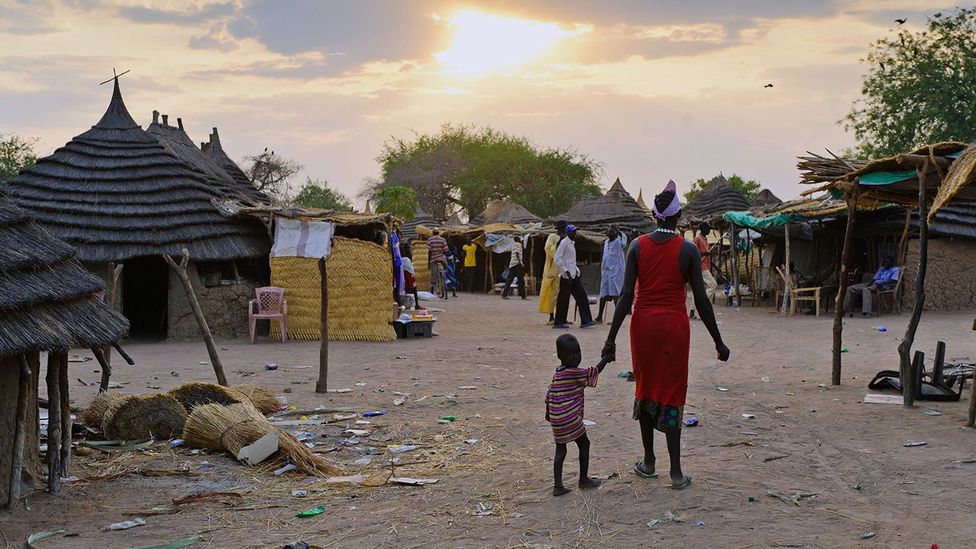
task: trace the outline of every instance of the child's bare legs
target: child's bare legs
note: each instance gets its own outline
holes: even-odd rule
[[[590,478],[588,474],[589,455],[590,443],[585,433],[576,440],[579,451],[580,469],[580,477],[579,484],[580,488],[585,489],[595,488],[600,485],[600,481]]]
[[[554,475],[554,481],[553,496],[559,496],[567,493],[571,491],[564,487],[562,480],[562,471],[565,458],[567,454],[567,445],[562,443],[556,443],[553,471]]]

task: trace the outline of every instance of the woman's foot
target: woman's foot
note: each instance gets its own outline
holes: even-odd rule
[[[636,462],[634,466],[634,470],[637,474],[643,478],[657,478],[658,476],[655,470],[655,465],[654,460],[650,462],[649,466],[645,465],[645,460],[641,460]]]
[[[681,477],[676,478],[672,478],[671,489],[678,490],[682,490],[690,486],[692,482],[692,478],[686,475],[682,475]]]
[[[588,477],[584,477],[579,481],[579,485],[581,489],[594,489],[599,487],[602,481]]]
[[[596,324],[603,324],[603,318],[601,317],[596,317],[593,322]]]
[[[553,489],[553,496],[556,497],[569,493],[571,490],[562,485],[556,485]]]

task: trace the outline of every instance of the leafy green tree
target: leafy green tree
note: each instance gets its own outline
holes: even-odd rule
[[[730,185],[740,191],[747,200],[754,198],[761,191],[761,184],[755,180],[746,180],[737,174],[733,174],[726,178]],[[712,181],[699,178],[691,184],[690,190],[684,193],[685,203],[689,202],[710,185]]]
[[[314,180],[309,177],[291,201],[293,205],[305,208],[313,208],[346,211],[350,211],[353,209],[350,199],[340,192],[330,188],[326,180]]]
[[[0,134],[0,182],[5,181],[17,175],[21,169],[32,165],[36,162],[37,158],[34,147],[37,142],[37,138],[23,138],[15,134]]]
[[[895,35],[877,40],[863,61],[870,65],[861,89],[862,97],[855,101],[849,114],[839,122],[846,130],[852,131],[858,144],[856,153],[866,158],[883,157],[905,152],[925,144],[950,140],[969,142],[976,136],[976,8],[961,8],[949,13],[936,13],[928,19],[925,30],[917,31],[901,28]]]
[[[513,136],[489,127],[483,128],[447,124],[435,135],[415,134],[413,139],[394,139],[386,143],[379,157],[383,177],[368,191],[373,195],[386,187],[394,185],[410,187],[416,191],[418,203],[435,218],[442,220],[461,209],[471,217],[481,213],[489,201],[497,199],[512,199],[541,217],[550,217],[563,213],[582,195],[600,194],[601,190],[596,182],[601,166],[582,154],[561,149],[540,149],[524,137]]]
[[[406,221],[413,219],[418,206],[414,190],[412,188],[403,186],[391,186],[380,189],[375,196],[377,213],[390,213]]]

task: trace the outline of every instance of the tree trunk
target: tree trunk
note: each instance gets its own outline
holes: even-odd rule
[[[898,347],[900,362],[900,375],[903,391],[903,406],[910,407],[914,405],[914,379],[909,380],[911,369],[911,359],[910,354],[924,305],[925,295],[924,286],[927,264],[928,234],[926,186],[925,182],[928,169],[927,161],[917,170],[919,185],[919,261],[916,278],[914,283],[916,297],[911,317],[902,341]],[[912,390],[907,390],[910,385]]]
[[[37,393],[38,356],[36,352],[26,356],[0,356],[0,432],[0,449],[0,507],[13,507],[18,503],[25,483],[30,491],[40,475],[37,447],[39,443],[38,434]]]
[[[319,375],[315,391],[317,393],[327,393],[328,364],[329,346],[328,311],[329,294],[328,289],[327,263],[326,258],[319,258],[318,265],[320,274],[321,294],[320,331]]]
[[[61,412],[61,438],[60,453],[61,477],[68,477],[69,473],[72,439],[72,431],[71,408],[69,395],[68,372],[68,356],[67,352],[60,352],[59,357],[60,366],[59,387],[61,402],[60,410]]]
[[[843,303],[848,281],[847,270],[852,244],[857,206],[857,198],[859,187],[859,180],[855,180],[853,188],[847,198],[848,215],[838,275],[838,291],[835,302],[833,330],[832,367],[832,385],[841,385],[843,331],[843,322],[844,312]]]
[[[167,253],[162,256],[181,281],[188,300],[204,339],[211,362],[219,384],[226,387],[228,383],[224,373],[214,341],[205,317],[200,307],[186,270],[189,259],[189,252],[184,248],[182,252],[182,259],[179,265]]]
[[[48,483],[49,492],[53,495],[59,495],[61,485],[61,407],[62,399],[60,393],[61,364],[58,352],[48,352],[46,379],[49,404],[48,413],[47,444]]]

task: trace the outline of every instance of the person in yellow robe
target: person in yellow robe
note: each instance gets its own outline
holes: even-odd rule
[[[554,314],[558,292],[559,282],[559,273],[554,263],[554,259],[557,248],[560,241],[565,235],[566,221],[556,221],[555,226],[557,233],[549,235],[544,247],[546,255],[545,263],[541,283],[539,305],[539,312],[545,314],[549,314],[549,323],[554,322]]]

